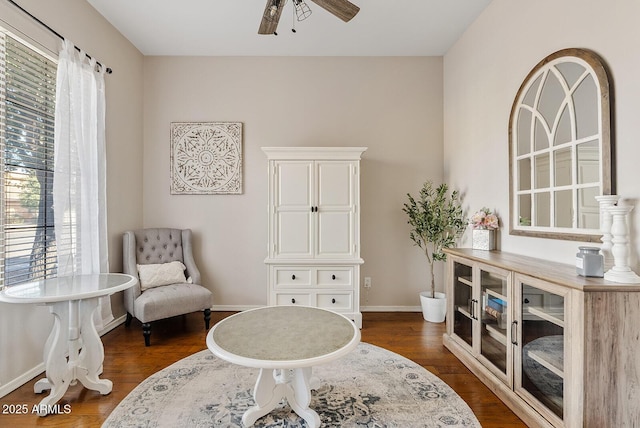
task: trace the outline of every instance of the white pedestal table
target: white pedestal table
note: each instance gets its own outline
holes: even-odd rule
[[[318,387],[318,380],[311,377],[313,366],[330,362],[351,352],[360,342],[360,331],[350,319],[338,313],[313,307],[299,306],[274,306],[249,310],[231,316],[219,322],[209,331],[206,341],[208,347],[216,356],[232,363],[260,369],[253,395],[256,405],[245,412],[242,419],[244,426],[251,426],[260,418],[273,410],[284,397],[292,409],[307,422],[310,428],[320,427],[320,416],[310,407],[311,389]]]
[[[38,304],[48,306],[54,317],[54,324],[44,348],[44,361],[46,369],[46,378],[37,381],[34,387],[36,394],[50,389],[51,393],[40,402],[38,414],[44,416],[49,413],[49,409],[62,398],[69,386],[79,381],[88,389],[98,391],[104,396],[112,391],[112,381],[100,378],[104,356],[104,349],[94,324],[94,313],[98,307],[99,298],[124,290],[134,285],[137,280],[131,275],[112,273],[98,274],[60,277],[20,284],[6,288],[0,292],[0,302],[19,304]]]

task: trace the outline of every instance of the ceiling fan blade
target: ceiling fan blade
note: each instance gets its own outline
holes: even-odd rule
[[[270,9],[274,0],[267,0],[266,6],[263,15],[258,32],[258,34],[264,34],[271,35],[276,32],[280,17],[281,16],[284,4],[284,0],[277,1],[277,10],[273,16],[270,16]]]
[[[311,0],[319,6],[346,22],[350,21],[355,15],[359,12],[360,8],[347,0]]]

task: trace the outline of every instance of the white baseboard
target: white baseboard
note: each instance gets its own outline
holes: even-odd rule
[[[1,398],[7,395],[31,380],[45,372],[45,364],[43,362],[30,369],[19,376],[8,382],[6,384],[0,385],[0,398]],[[116,318],[106,325],[104,329],[99,334],[102,336],[126,321],[126,315],[123,316]]]
[[[211,311],[226,312],[239,312],[251,309],[261,308],[265,305],[215,305],[211,307]]]
[[[106,325],[103,330],[100,331],[100,336],[104,335],[125,322],[126,320],[126,314],[116,318]]]
[[[420,306],[361,306],[361,312],[421,312],[422,310]],[[265,305],[254,305],[250,306],[242,305],[215,305],[210,309],[213,311],[232,312],[236,312],[262,307]]]
[[[421,306],[361,306],[361,312],[422,312]]]
[[[43,362],[10,381],[0,387],[0,398],[5,396],[12,392],[23,385],[41,374],[45,372],[45,366]]]

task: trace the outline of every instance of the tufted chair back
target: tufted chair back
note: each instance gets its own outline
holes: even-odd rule
[[[158,228],[154,229],[146,229],[134,231],[136,246],[136,258],[137,264],[159,264],[174,261],[178,261],[183,262],[182,231],[177,229]]]

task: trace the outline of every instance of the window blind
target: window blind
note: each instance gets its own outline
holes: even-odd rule
[[[50,59],[5,33],[0,32],[0,149],[2,173],[2,214],[0,238],[2,261],[1,281],[4,286],[55,276],[56,272],[56,247],[54,230],[52,184],[53,178],[54,142],[56,63]]]

